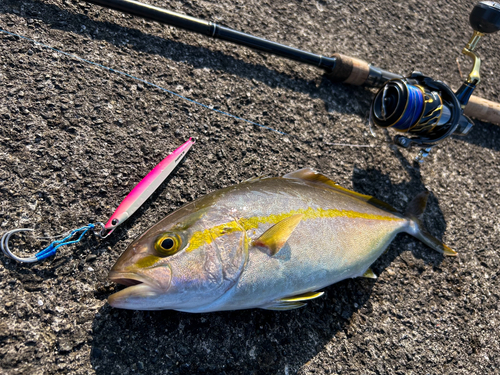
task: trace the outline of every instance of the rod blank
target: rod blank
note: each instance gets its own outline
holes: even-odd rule
[[[87,0],[89,2],[126,13],[138,16],[165,24],[212,37],[217,38],[248,47],[284,57],[331,71],[335,65],[335,58],[326,57],[274,42],[222,26],[215,23],[178,13],[132,0]]]

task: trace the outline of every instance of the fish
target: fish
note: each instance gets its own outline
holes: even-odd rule
[[[401,214],[391,206],[373,197],[355,192],[342,187],[327,177],[309,168],[305,168],[279,177],[266,177],[256,178],[213,192],[186,205],[164,218],[132,242],[110,270],[109,280],[127,286],[108,297],[108,303],[115,308],[139,310],[176,310],[184,312],[197,313],[258,308],[272,310],[290,310],[305,306],[307,302],[323,295],[322,288],[348,278],[365,277],[377,278],[370,267],[387,248],[398,233],[405,232],[415,237],[434,250],[446,256],[456,256],[456,252],[426,231],[421,221],[429,192],[420,193],[409,205],[405,213]]]

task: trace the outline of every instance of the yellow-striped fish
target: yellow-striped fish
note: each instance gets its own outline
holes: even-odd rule
[[[419,218],[425,207],[427,193],[419,195],[410,205],[405,215],[401,215],[388,205],[369,196],[359,194],[343,188],[324,176],[309,169],[304,169],[278,178],[258,178],[214,192],[187,205],[166,217],[133,242],[112,268],[108,278],[128,287],[110,296],[109,303],[114,307],[145,310],[170,309],[188,312],[203,312],[255,308],[286,310],[304,306],[306,301],[322,295],[319,289],[344,279],[363,276],[374,276],[369,267],[383,252],[398,233],[407,232],[445,255],[457,255],[454,251],[426,232],[422,227]]]

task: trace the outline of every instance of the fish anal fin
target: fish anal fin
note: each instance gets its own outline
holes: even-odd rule
[[[263,309],[281,311],[296,309],[302,307],[306,305],[305,301],[308,301],[322,296],[325,292],[308,292],[288,297],[282,298],[268,305],[262,307]]]
[[[273,256],[278,253],[285,244],[295,229],[302,219],[304,215],[302,214],[296,214],[291,216],[280,221],[267,230],[257,239],[252,242],[252,246],[260,246],[268,248],[271,256]]]
[[[324,292],[308,292],[306,293],[305,293],[289,297],[281,298],[280,301],[285,302],[298,302],[311,300],[320,297],[324,295]]]
[[[262,307],[262,308],[267,310],[282,311],[291,310],[299,308],[306,306],[306,303],[299,302],[295,302],[285,303],[278,302],[278,303],[273,304]]]
[[[377,275],[375,274],[371,268],[368,268],[364,274],[363,273],[362,277],[367,278],[373,279],[377,279]]]

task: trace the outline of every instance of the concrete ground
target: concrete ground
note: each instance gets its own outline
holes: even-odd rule
[[[105,221],[133,186],[159,161],[192,135],[198,141],[183,163],[142,209],[105,241],[89,235],[78,245],[61,248],[54,258],[30,266],[0,257],[0,372],[7,374],[386,374],[486,374],[499,372],[499,270],[500,127],[479,121],[467,137],[451,137],[436,148],[420,168],[412,162],[417,150],[401,150],[389,143],[392,134],[380,131],[372,138],[367,127],[368,109],[375,90],[330,83],[318,69],[91,5],[83,1],[55,0],[4,0],[0,2],[0,28],[143,79],[214,108],[287,133],[283,135],[216,112],[134,80],[5,33],[0,34],[0,232],[19,227],[37,228],[37,236],[53,236],[92,222]],[[327,288],[325,296],[296,311],[282,312],[252,310],[195,315],[173,311],[147,312],[112,309],[106,301],[117,285],[106,280],[109,269],[133,239],[171,211],[211,191],[260,175],[278,176],[306,166],[313,167],[349,189],[372,195],[402,210],[414,195],[428,188],[432,193],[425,219],[428,230],[460,253],[457,258],[443,258],[410,236],[400,234],[373,267],[378,280],[352,279]],[[285,1],[231,0],[205,1],[147,0],[147,2],[327,56],[337,52],[367,60],[380,67],[405,75],[416,69],[458,88],[471,63],[459,53],[472,34],[467,18],[474,3],[467,1]],[[483,60],[478,96],[499,102],[500,67],[499,34],[483,40],[478,51]],[[23,235],[13,238],[17,254],[29,255],[47,243]]]

